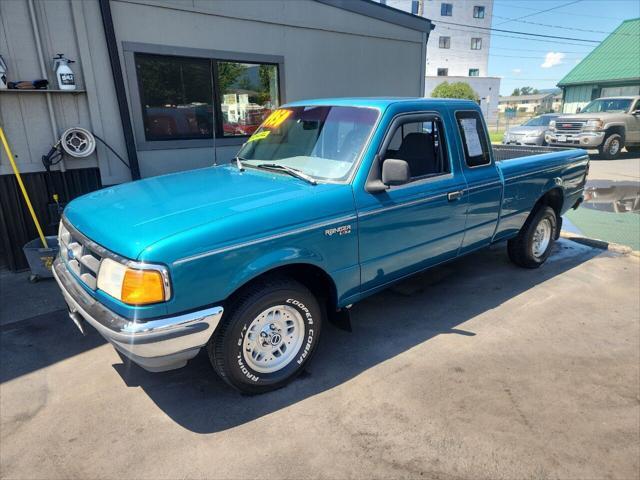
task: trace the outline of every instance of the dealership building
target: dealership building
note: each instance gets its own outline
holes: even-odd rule
[[[563,113],[574,113],[585,106],[591,101],[598,98],[605,97],[632,95],[640,95],[640,18],[634,18],[625,21],[567,74],[558,84],[563,93]]]
[[[243,1],[171,0],[22,0],[0,3],[0,53],[6,65],[8,82],[48,79],[48,90],[0,89],[0,124],[5,132],[37,214],[47,233],[54,235],[58,211],[52,199],[57,193],[62,204],[88,191],[141,178],[230,161],[241,145],[272,110],[285,102],[309,98],[345,96],[422,96],[425,90],[426,45],[432,26],[430,20],[365,0],[247,0]],[[27,267],[20,247],[37,234],[21,196],[6,153],[0,152],[0,264],[13,270]],[[71,126],[88,130],[99,140],[93,153],[81,159],[65,155],[47,172],[41,159]],[[59,90],[52,60],[59,53],[76,62],[69,65],[75,77],[76,90]]]

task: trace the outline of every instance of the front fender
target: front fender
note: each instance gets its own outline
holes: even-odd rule
[[[287,247],[267,252],[245,265],[242,269],[238,270],[232,278],[232,284],[236,286],[236,289],[265,273],[283,267],[294,264],[308,264],[320,268],[328,274],[323,267],[323,258],[321,254],[310,249],[293,247]]]

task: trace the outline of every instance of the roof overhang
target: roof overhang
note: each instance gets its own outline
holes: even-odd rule
[[[363,15],[414,30],[424,32],[429,34],[435,27],[430,20],[420,16],[415,15],[378,3],[368,0],[314,0],[320,3]]]
[[[630,77],[632,78],[620,79],[594,80],[587,80],[579,82],[559,83],[558,82],[557,86],[563,88],[574,86],[589,85],[601,85],[622,84],[626,85],[631,84],[640,84],[640,77]]]

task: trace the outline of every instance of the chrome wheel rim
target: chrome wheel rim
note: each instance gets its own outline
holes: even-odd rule
[[[288,305],[276,305],[261,312],[250,324],[244,337],[243,344],[243,356],[246,363],[253,370],[262,373],[275,373],[289,364],[300,349],[304,338],[304,322],[301,314],[294,308]]]
[[[610,155],[614,155],[617,154],[620,149],[620,142],[616,139],[611,142],[611,143],[609,151]]]
[[[551,222],[548,218],[544,218],[538,225],[534,233],[533,240],[532,248],[534,257],[539,258],[545,253],[548,247],[551,240],[552,228]]]

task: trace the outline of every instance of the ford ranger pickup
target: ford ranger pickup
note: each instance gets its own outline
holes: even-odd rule
[[[598,149],[600,156],[606,159],[613,159],[618,157],[625,146],[628,152],[640,153],[640,95],[629,97],[616,97],[600,98],[591,102],[574,115],[563,115],[550,122],[548,130],[545,135],[546,144],[565,147],[570,146],[588,149]]]
[[[561,227],[561,214],[581,204],[589,160],[584,150],[531,147],[491,146],[479,106],[472,101],[432,99],[364,99],[348,98],[294,102],[275,110],[243,145],[232,163],[141,180],[97,191],[74,200],[66,207],[59,229],[60,252],[52,271],[69,306],[70,318],[83,330],[90,324],[122,354],[149,371],[159,371],[182,367],[204,347],[216,372],[230,385],[249,394],[276,389],[293,379],[306,366],[318,344],[324,323],[359,301],[408,276],[501,241],[507,241],[508,256],[519,266],[536,269],[548,258]]]

